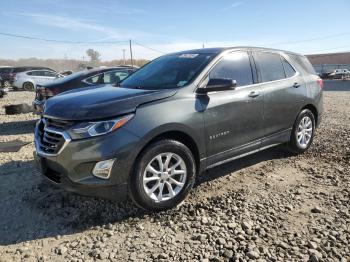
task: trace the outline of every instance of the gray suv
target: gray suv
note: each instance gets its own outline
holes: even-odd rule
[[[46,104],[43,118],[38,122],[35,131],[36,159],[43,175],[53,182],[72,192],[123,201],[129,196],[140,207],[150,210],[162,210],[175,206],[185,199],[194,183],[196,175],[209,168],[283,143],[294,153],[302,153],[309,148],[322,115],[322,81],[316,74],[308,60],[303,55],[277,50],[248,47],[212,48],[187,51],[166,55],[152,61],[124,80],[118,88],[110,87],[82,89],[66,92],[49,99]]]

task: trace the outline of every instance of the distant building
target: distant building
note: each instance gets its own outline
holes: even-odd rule
[[[306,55],[318,73],[324,73],[334,71],[334,69],[343,68],[350,69],[350,52],[345,52],[341,53],[336,53],[320,54],[316,54]]]

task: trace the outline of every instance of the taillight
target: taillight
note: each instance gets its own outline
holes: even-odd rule
[[[324,83],[322,79],[317,79],[317,83],[318,83],[321,89],[323,89],[324,85]]]

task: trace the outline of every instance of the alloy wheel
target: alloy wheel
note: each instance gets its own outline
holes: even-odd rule
[[[151,160],[146,167],[142,177],[143,187],[144,190],[149,197],[156,202],[161,202],[169,200],[173,198],[180,193],[186,183],[187,173],[186,165],[183,159],[178,155],[174,153],[169,152],[165,153],[162,153],[158,155]]]
[[[297,141],[300,147],[302,148],[306,148],[310,142],[312,137],[313,131],[313,126],[311,118],[308,116],[304,116],[301,120],[297,129]]]

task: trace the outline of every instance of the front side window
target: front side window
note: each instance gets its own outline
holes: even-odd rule
[[[251,66],[249,56],[247,52],[237,51],[239,52],[234,52],[227,55],[213,68],[209,75],[209,79],[217,79],[215,78],[224,79],[229,79],[236,80],[238,86],[242,86],[249,85],[253,84],[253,79]]]
[[[283,67],[280,55],[275,53],[262,52],[258,52],[254,55],[258,63],[262,80],[262,82],[266,82],[278,80],[286,78],[285,77],[284,69]]]
[[[216,55],[212,53],[181,53],[179,54],[166,55],[154,60],[138,70],[123,81],[120,87],[131,88],[151,89],[153,90],[168,89],[179,88],[191,83],[195,78]]]

